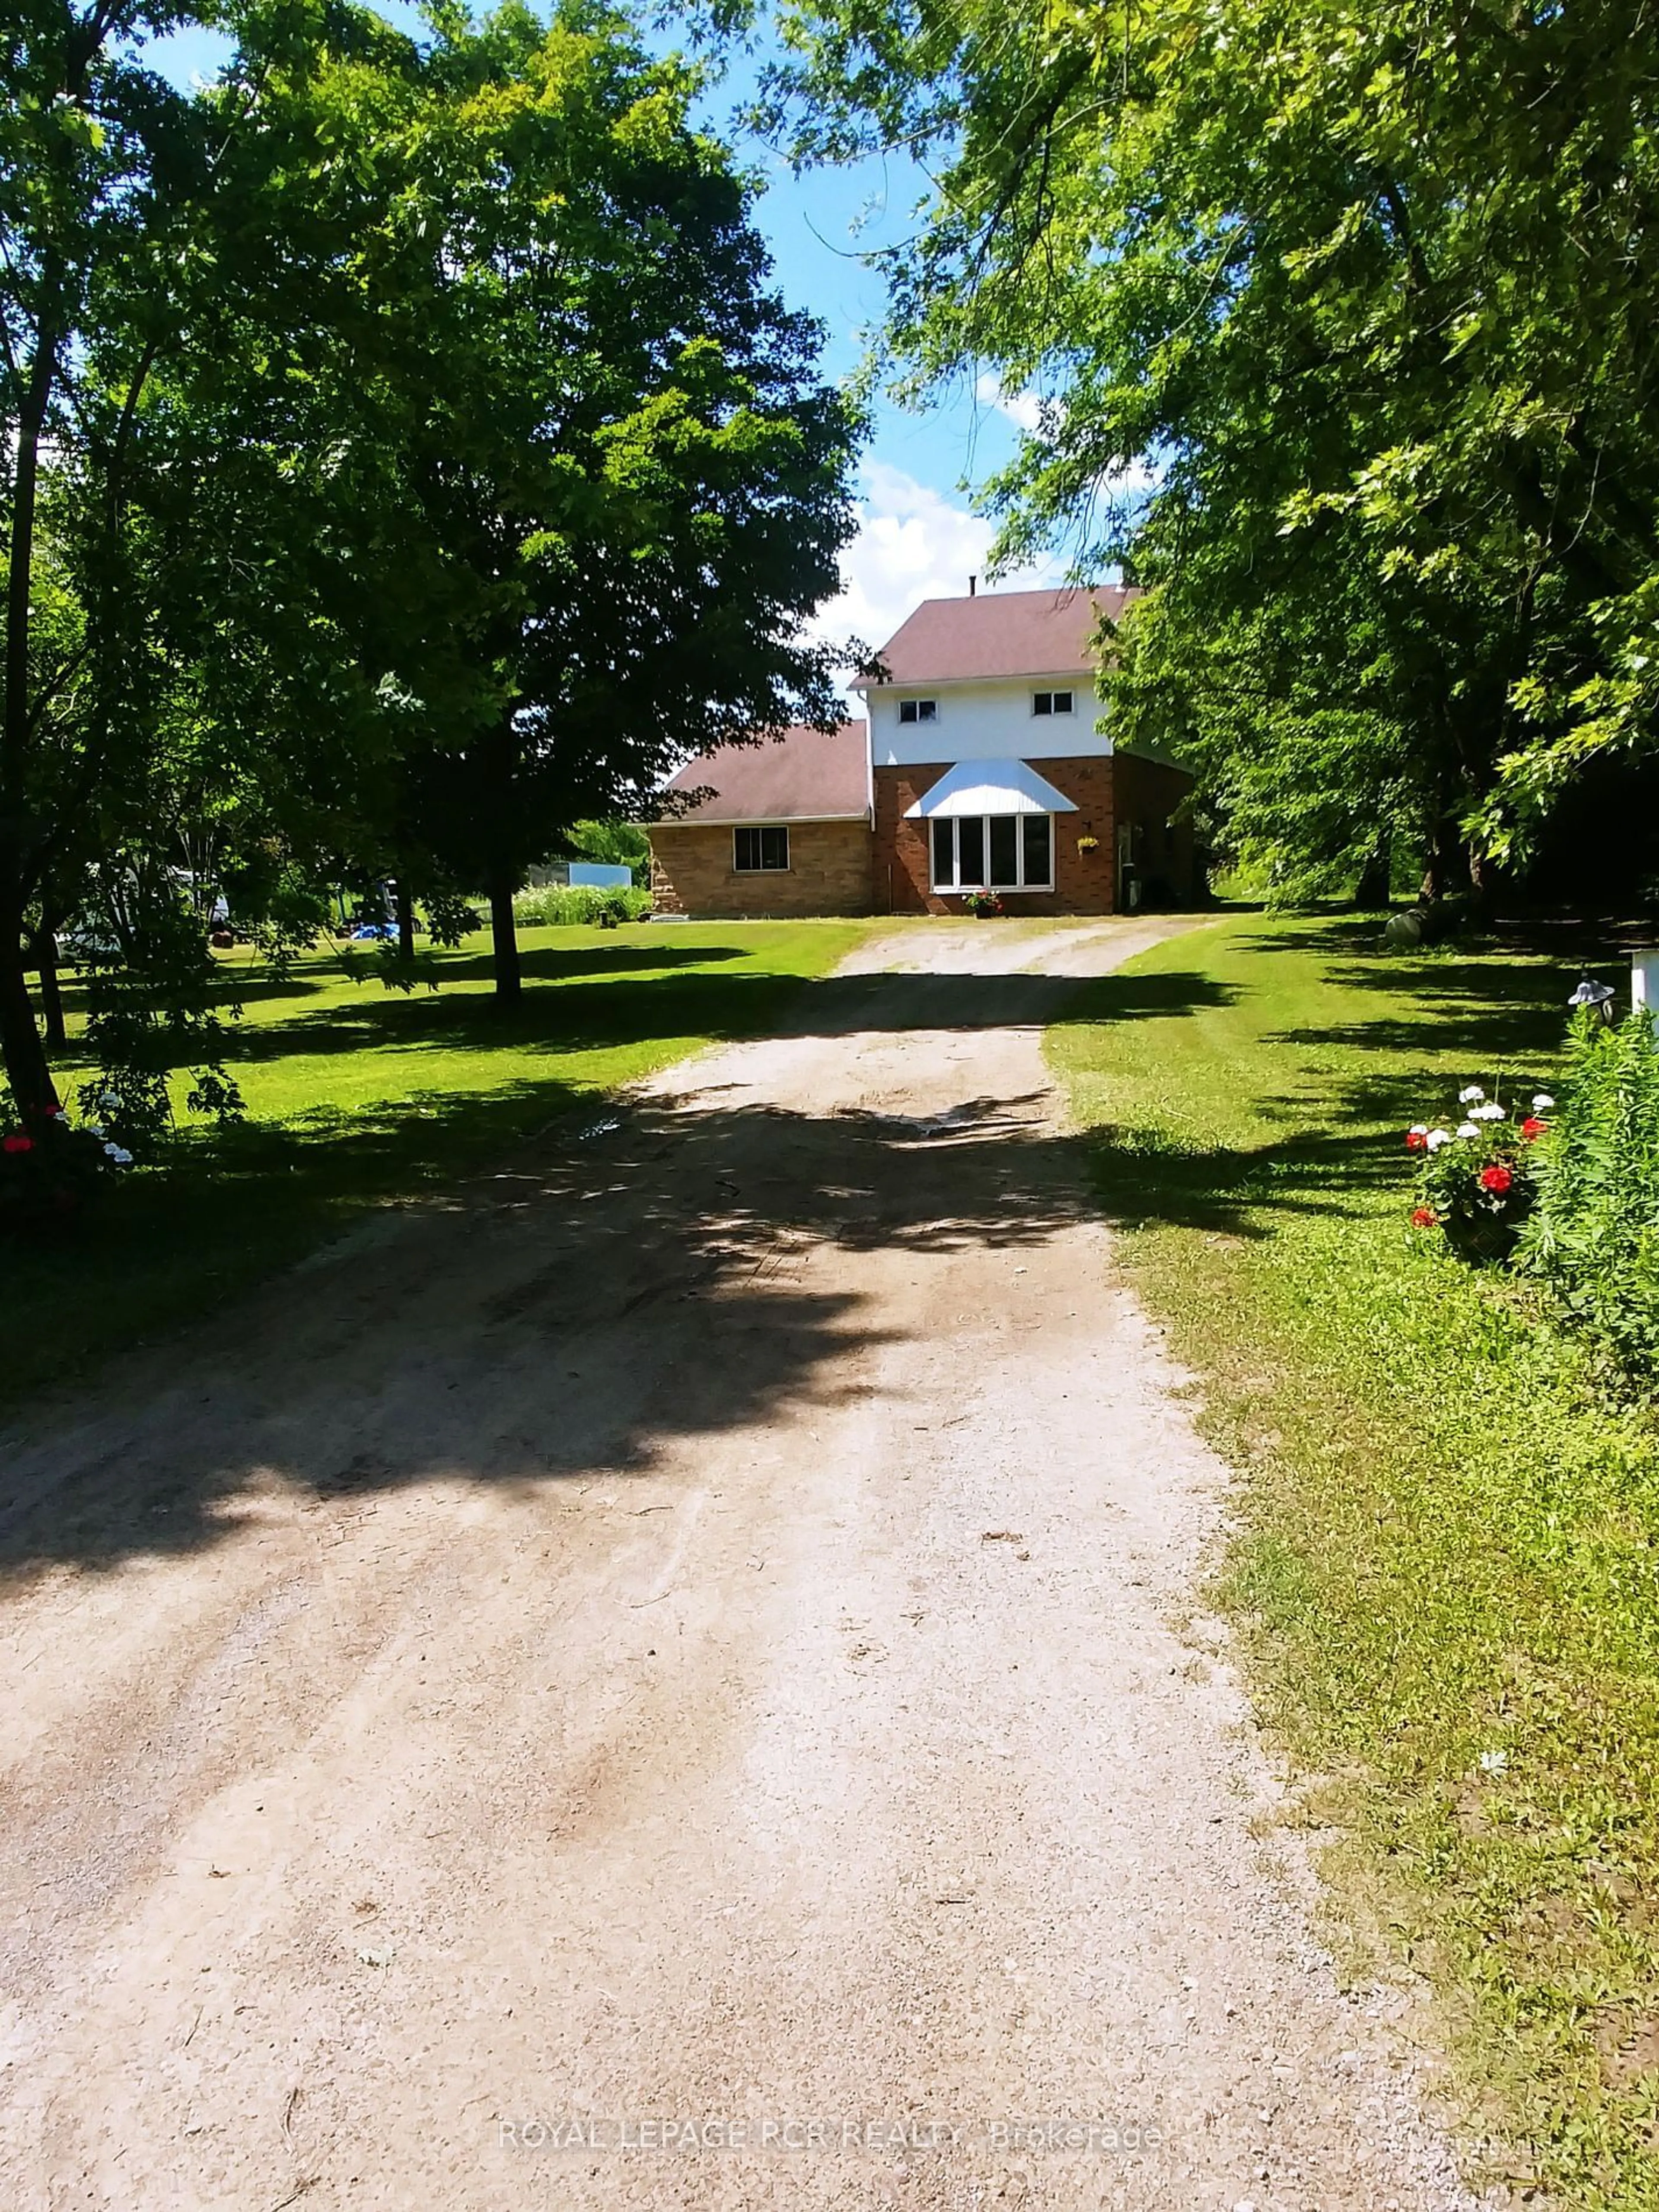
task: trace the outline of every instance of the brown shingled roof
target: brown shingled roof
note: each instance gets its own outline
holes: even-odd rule
[[[803,726],[791,726],[779,738],[748,747],[724,747],[690,761],[668,781],[669,792],[711,787],[715,795],[665,819],[700,822],[778,821],[863,816],[869,806],[867,726],[862,720],[842,723],[831,736]]]
[[[1099,613],[1116,620],[1133,592],[1122,586],[1101,586],[1089,589],[1059,587],[927,600],[916,609],[878,654],[891,683],[905,684],[1089,672],[1094,665],[1090,647]]]

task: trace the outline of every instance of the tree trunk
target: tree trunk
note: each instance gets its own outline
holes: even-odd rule
[[[513,903],[514,886],[510,875],[499,871],[493,878],[490,888],[490,911],[493,941],[495,994],[499,1001],[516,1001],[521,994],[521,971]]]
[[[1420,895],[1425,902],[1432,904],[1443,899],[1461,874],[1464,856],[1461,839],[1455,823],[1448,817],[1437,825],[1426,859]]]
[[[29,638],[40,449],[56,372],[58,341],[55,329],[44,322],[39,334],[15,438],[5,608],[4,712],[0,726],[0,785],[12,807],[21,806],[21,771],[29,738]]]
[[[0,1057],[19,1116],[26,1128],[40,1121],[57,1109],[58,1103],[29,994],[21,930],[13,927],[0,935]]]
[[[400,963],[406,967],[412,967],[416,952],[415,912],[412,893],[407,876],[400,870],[396,884],[396,901],[398,956]]]
[[[1359,909],[1370,911],[1384,909],[1389,905],[1392,875],[1392,847],[1389,835],[1384,833],[1364,862],[1355,890],[1354,904]]]
[[[56,933],[49,930],[40,933],[34,941],[46,1044],[54,1050],[66,1047],[68,1041],[60,984]]]
[[[0,881],[4,886],[4,919],[0,923],[0,1055],[17,1110],[27,1127],[57,1103],[29,993],[24,956],[21,908],[27,903],[26,766],[30,747],[29,653],[33,557],[40,441],[56,372],[58,341],[55,326],[42,319],[13,446],[3,660],[3,706],[0,712]],[[58,272],[49,270],[46,296],[55,289]]]

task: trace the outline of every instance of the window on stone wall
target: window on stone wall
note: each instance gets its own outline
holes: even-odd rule
[[[740,872],[787,871],[790,866],[788,830],[785,827],[744,827],[734,830],[734,868]]]
[[[1053,817],[1044,814],[950,817],[934,817],[931,824],[933,887],[936,891],[951,892],[980,889],[1046,890],[1053,888]]]

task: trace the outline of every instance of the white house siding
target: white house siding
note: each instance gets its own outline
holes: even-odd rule
[[[1111,738],[1095,726],[1101,710],[1095,687],[1085,678],[1064,675],[1022,677],[1018,680],[892,688],[872,685],[867,692],[873,769],[981,759],[1052,759],[1110,757]],[[1031,710],[1032,692],[1055,689],[1073,690],[1074,711],[1068,716],[1036,716]],[[902,726],[897,716],[901,697],[933,696],[939,703],[937,721]]]

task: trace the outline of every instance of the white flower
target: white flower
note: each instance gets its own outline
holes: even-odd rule
[[[1428,1131],[1427,1125],[1413,1125],[1409,1133],[1412,1135],[1426,1137]]]
[[[1471,1085],[1462,1090],[1459,1095],[1459,1103],[1466,1105],[1483,1100],[1485,1097],[1484,1091],[1479,1085]]]
[[[1451,1133],[1443,1128],[1437,1128],[1429,1132],[1427,1137],[1427,1149],[1431,1152],[1436,1152],[1452,1140]]]
[[[1458,1138],[1466,1139],[1477,1138],[1480,1133],[1477,1124],[1472,1121],[1468,1121],[1460,1125],[1455,1133]]]
[[[1479,1121],[1492,1122],[1506,1119],[1505,1109],[1499,1104],[1494,1102],[1473,1108],[1470,1119]]]
[[[112,1091],[107,1091],[100,1096],[99,1103],[107,1109],[113,1110],[118,1108],[120,1102],[118,1095]]]
[[[101,1139],[106,1136],[106,1129],[102,1125],[88,1123],[87,1126],[91,1134],[95,1138]]]
[[[1509,1765],[1508,1754],[1501,1750],[1483,1752],[1480,1756],[1478,1763],[1481,1771],[1487,1775],[1501,1775],[1506,1771]]]
[[[130,1151],[118,1145],[107,1145],[105,1148],[113,1164],[120,1168],[131,1164],[133,1157]]]
[[[1534,1113],[1540,1113],[1553,1109],[1556,1102],[1550,1095],[1540,1092],[1534,1095],[1531,1103]]]

